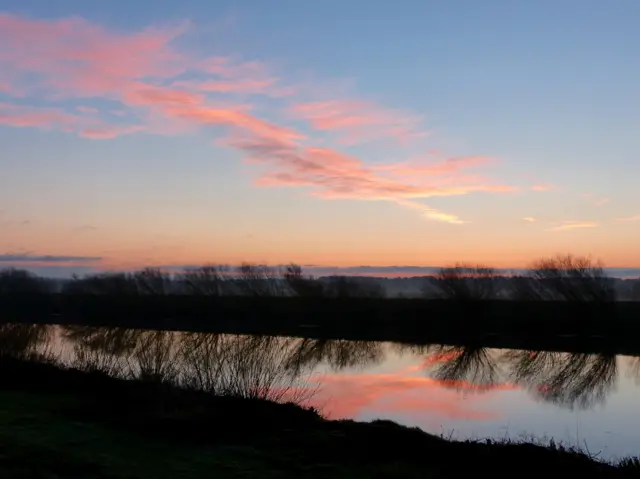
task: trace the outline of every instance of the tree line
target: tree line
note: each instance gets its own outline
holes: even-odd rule
[[[0,295],[27,294],[49,294],[145,296],[178,294],[217,297],[226,296],[271,297],[348,298],[382,298],[386,296],[385,289],[376,278],[339,276],[317,277],[305,274],[302,267],[296,264],[278,267],[252,263],[244,263],[237,267],[213,264],[172,272],[158,268],[146,268],[132,272],[106,272],[73,277],[62,282],[40,277],[26,270],[13,268],[0,270]],[[536,260],[526,271],[508,276],[489,265],[461,263],[441,268],[433,275],[423,278],[422,296],[429,299],[442,299],[468,301],[507,299],[523,301],[587,301],[608,302],[617,300],[615,280],[607,275],[602,264],[587,257],[566,255]],[[640,301],[640,279],[633,284],[631,297]]]

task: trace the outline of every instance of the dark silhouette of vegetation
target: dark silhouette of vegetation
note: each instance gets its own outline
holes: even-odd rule
[[[53,290],[49,282],[28,271],[12,268],[0,270],[0,295],[12,295],[35,294],[51,294]]]
[[[126,296],[139,295],[140,291],[139,286],[133,274],[129,273],[100,273],[102,274],[87,275],[83,277],[75,276],[69,281],[64,284],[63,293],[70,295],[75,294],[106,295],[115,296]]]
[[[257,264],[243,263],[238,269],[236,283],[240,294],[244,296],[259,297],[281,297],[287,295],[287,286],[283,278],[280,270],[263,264]]]
[[[503,279],[494,268],[483,265],[458,264],[452,267],[441,268],[434,277],[428,279],[428,283],[424,289],[427,296],[431,295],[429,286],[434,287],[436,298],[461,301],[475,301],[497,299],[500,291],[501,284]]]
[[[513,297],[520,300],[537,301],[577,301],[610,302],[616,300],[616,293],[611,280],[605,273],[602,264],[593,262],[590,258],[566,255],[553,258],[540,259],[532,266],[525,276],[518,277],[512,282],[513,290]]]
[[[229,278],[230,268],[225,265],[207,265],[200,267],[187,269],[178,275],[178,282],[182,283],[185,293],[196,295],[218,297],[228,293]]]
[[[352,278],[341,276],[332,276],[327,278],[324,287],[324,292],[323,296],[331,298],[384,298],[385,294],[384,289],[378,284],[371,281],[366,278]]]
[[[324,294],[323,284],[312,276],[305,276],[301,267],[296,264],[291,264],[286,267],[284,274],[284,279],[293,295],[301,297],[322,297]]]

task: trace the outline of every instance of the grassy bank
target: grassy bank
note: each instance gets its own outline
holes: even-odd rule
[[[0,318],[4,321],[57,324],[74,324],[109,327],[300,336],[315,338],[455,344],[481,342],[486,346],[528,349],[610,351],[626,354],[637,354],[639,347],[636,339],[640,334],[640,302],[601,303],[558,301],[457,301],[413,299],[347,298],[209,297],[178,295],[155,296],[61,295],[13,295],[0,299]]]
[[[527,444],[453,442],[385,421],[369,423],[324,420],[317,412],[289,404],[278,404],[265,401],[212,396],[201,392],[189,391],[150,381],[125,381],[100,374],[61,369],[54,365],[4,359],[0,365],[0,473],[3,478],[33,477],[98,478],[305,477],[467,477],[470,473],[506,477],[525,472],[530,475],[570,472],[578,477],[639,477],[639,468],[631,460],[614,466],[598,462],[581,453]]]

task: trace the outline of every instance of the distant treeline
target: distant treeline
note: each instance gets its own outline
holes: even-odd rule
[[[317,278],[306,274],[299,265],[293,264],[283,267],[274,267],[262,264],[245,263],[237,267],[211,264],[187,269],[176,273],[156,268],[146,268],[133,272],[108,272],[74,277],[68,280],[60,281],[40,277],[28,271],[14,268],[0,270],[0,295],[41,294],[143,296],[175,295],[271,297],[348,298],[383,298],[387,294],[379,278],[335,276]],[[508,299],[519,301],[586,301],[609,302],[619,299],[614,279],[605,274],[603,265],[588,258],[567,255],[538,260],[521,275],[506,276],[490,266],[478,264],[459,264],[442,268],[432,276],[421,278],[421,296],[430,299],[445,299],[461,301]],[[624,299],[640,300],[640,280],[634,280],[624,295]]]

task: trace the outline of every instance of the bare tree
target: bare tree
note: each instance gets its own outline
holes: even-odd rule
[[[166,295],[172,293],[173,280],[170,274],[162,271],[158,268],[145,268],[145,269],[135,272],[133,276],[140,294],[149,295]]]
[[[515,279],[513,286],[512,296],[517,299],[526,300],[603,301],[614,301],[616,297],[615,287],[611,278],[607,276],[600,262],[595,262],[587,257],[577,257],[570,255],[553,257],[536,261],[526,275]]]
[[[179,280],[186,291],[191,294],[206,296],[221,296],[226,292],[229,281],[229,267],[221,265],[206,265],[202,267],[187,269],[179,276]]]
[[[460,263],[454,266],[442,268],[437,272],[435,276],[427,279],[428,282],[425,286],[425,292],[428,286],[432,286],[435,290],[436,297],[445,299],[466,301],[471,300],[484,300],[497,298],[502,284],[503,278],[499,275],[495,269],[484,265],[472,265]]]
[[[236,282],[240,294],[246,296],[263,297],[286,296],[286,284],[279,269],[262,264],[243,263],[238,269]]]

